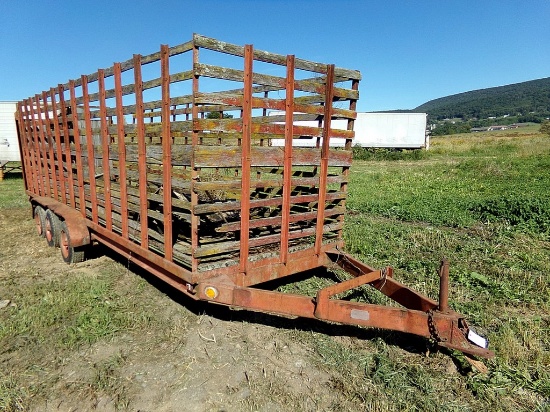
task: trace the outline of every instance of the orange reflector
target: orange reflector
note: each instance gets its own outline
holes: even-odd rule
[[[207,298],[211,299],[215,299],[218,295],[219,293],[217,289],[211,286],[209,286],[204,289],[204,293]]]

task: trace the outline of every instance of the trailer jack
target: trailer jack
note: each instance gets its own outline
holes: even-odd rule
[[[417,335],[431,340],[438,346],[460,351],[466,354],[487,358],[493,357],[495,353],[487,349],[487,340],[475,333],[469,326],[465,318],[448,307],[449,267],[447,261],[443,261],[439,270],[440,280],[440,290],[439,303],[412,290],[393,278],[393,271],[391,267],[378,270],[368,266],[348,255],[337,251],[327,253],[327,257],[353,277],[348,280],[337,283],[319,290],[315,298],[304,296],[233,285],[220,279],[213,279],[197,285],[195,298],[252,310],[323,320],[324,321],[386,329]],[[368,284],[402,306],[397,307],[355,302],[331,298],[336,295]]]

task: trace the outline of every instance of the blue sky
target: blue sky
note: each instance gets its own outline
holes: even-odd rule
[[[160,44],[176,45],[189,40],[194,32],[240,45],[253,44],[255,48],[354,69],[362,71],[358,110],[363,111],[410,109],[432,99],[471,90],[521,82],[550,76],[550,0],[354,1],[343,0],[321,1],[306,0],[146,1],[139,0],[51,1],[0,0],[0,100],[20,100],[67,81],[130,58],[134,53],[147,54],[157,51]]]

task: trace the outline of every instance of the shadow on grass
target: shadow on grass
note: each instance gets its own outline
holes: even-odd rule
[[[17,179],[21,180],[23,179],[23,175],[21,171],[9,171],[11,172],[6,172],[3,177],[3,180],[17,180]]]
[[[249,310],[245,308],[233,309],[227,306],[194,300],[137,265],[130,263],[129,269],[172,300],[198,316],[205,314],[224,321],[244,322],[270,326],[285,330],[296,330],[319,333],[330,336],[344,336],[353,337],[367,341],[380,339],[388,345],[396,346],[410,353],[417,354],[424,354],[429,349],[433,351],[433,347],[429,341],[421,337],[415,335],[388,330],[330,323],[314,319],[297,317],[293,318]],[[262,284],[260,289],[273,290],[282,285],[306,279],[313,276],[323,276],[336,281],[335,274],[323,268],[319,269],[311,270]],[[86,255],[92,258],[104,255],[125,266],[129,266],[127,259],[106,247],[102,245],[97,245],[92,248],[91,254]],[[444,353],[448,352],[443,347],[439,349]]]

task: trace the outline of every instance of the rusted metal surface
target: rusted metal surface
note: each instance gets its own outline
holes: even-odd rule
[[[52,211],[66,222],[71,234],[71,242],[73,246],[84,246],[90,244],[90,234],[88,229],[87,222],[77,210],[69,206],[63,204],[49,197],[35,196],[30,192],[26,192],[31,196],[33,204],[37,204]]]
[[[118,180],[120,185],[121,211],[122,236],[127,240],[129,236],[128,209],[128,203],[126,200],[128,195],[127,184],[126,149],[124,138],[125,131],[124,128],[124,111],[122,99],[122,93],[121,74],[122,72],[120,63],[114,63],[114,70],[115,94],[116,103],[117,135],[119,170],[119,176]]]
[[[284,149],[283,192],[282,205],[290,204],[292,185],[293,142],[294,108],[295,56],[288,56],[286,62],[286,82],[285,105],[285,144]],[[290,230],[290,208],[283,208],[281,219],[281,233],[280,256],[280,262],[286,264],[288,260],[289,232]]]
[[[441,312],[447,312],[449,309],[448,301],[449,291],[449,263],[446,259],[442,259],[439,270],[440,282],[439,301],[438,310]]]
[[[161,47],[161,72],[162,88],[161,92],[162,96],[162,137],[161,135],[163,156],[162,157],[163,181],[163,206],[164,224],[163,228],[164,236],[164,257],[169,261],[173,261],[172,236],[172,172],[171,168],[172,162],[172,157],[171,153],[172,141],[170,126],[170,85],[169,62],[169,53],[167,44]]]
[[[392,329],[433,339],[437,344],[488,357],[489,350],[471,344],[467,338],[470,329],[462,317],[448,308],[448,265],[442,265],[439,303],[395,281],[391,267],[377,270],[343,253],[342,233],[352,151],[360,72],[254,49],[253,45],[239,46],[194,34],[191,41],[172,47],[163,44],[158,52],[146,56],[134,55],[131,59],[68,82],[18,103],[18,129],[27,191],[32,203],[54,212],[68,229],[71,247],[80,247],[97,240],[192,298],[256,310],[335,322]],[[315,298],[263,290],[257,285],[335,263],[350,274],[352,278],[320,290]],[[338,299],[338,295],[358,287],[373,287],[401,305],[400,309]],[[208,61],[212,55],[231,54],[232,67],[219,67]],[[294,142],[304,136],[317,140],[316,148],[294,147]],[[193,63],[187,67],[174,57],[187,53]],[[344,139],[344,148],[331,148],[330,139]],[[336,129],[334,119],[348,120],[346,129]],[[273,138],[284,142],[283,148],[272,144]],[[313,120],[314,127],[296,123]],[[209,49],[203,62],[200,49]]]

